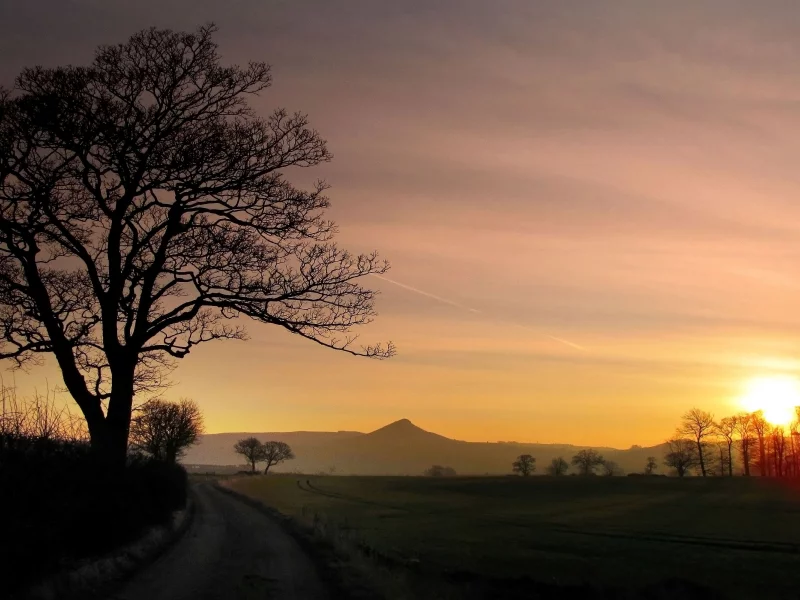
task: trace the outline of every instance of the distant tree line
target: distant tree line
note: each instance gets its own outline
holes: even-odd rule
[[[272,441],[262,442],[254,437],[249,437],[238,440],[234,446],[234,452],[244,457],[251,468],[251,472],[255,473],[257,463],[263,462],[266,463],[264,473],[267,474],[270,468],[283,462],[294,459],[295,456],[291,448],[287,443],[280,441]]]
[[[574,455],[571,460],[571,465],[576,467],[578,475],[586,476],[595,475],[599,469],[606,476],[623,475],[622,470],[616,462],[606,459],[596,450],[590,448],[581,450]],[[512,471],[522,476],[528,476],[536,471],[536,458],[529,454],[521,454],[512,464]],[[555,457],[545,469],[546,474],[552,476],[562,476],[567,474],[570,464],[562,457]]]
[[[672,469],[680,477],[693,474],[705,477],[710,475],[729,476],[736,474],[747,476],[754,474],[767,477],[800,477],[800,407],[796,408],[797,418],[787,426],[769,424],[762,411],[745,412],[715,420],[714,414],[695,407],[684,414],[674,436],[668,440],[664,464]]]

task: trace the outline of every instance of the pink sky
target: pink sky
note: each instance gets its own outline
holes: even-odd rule
[[[266,60],[274,66],[275,86],[254,103],[264,113],[278,106],[304,111],[328,141],[335,157],[331,165],[298,176],[328,179],[342,243],[356,251],[378,249],[394,265],[388,277],[406,287],[377,279],[379,319],[362,333],[367,340],[394,340],[400,355],[383,363],[332,353],[272,327],[250,325],[251,342],[204,345],[179,365],[168,397],[192,396],[203,407],[210,431],[322,429],[373,429],[402,416],[447,436],[472,440],[564,441],[619,446],[658,443],[671,433],[681,413],[695,404],[723,415],[737,410],[737,397],[749,377],[798,371],[800,328],[800,102],[800,7],[788,2],[559,2],[450,0],[437,2],[173,1],[124,3],[50,1],[0,4],[0,80],[8,85],[22,65],[88,62],[96,44],[117,42],[149,24],[190,30],[212,19],[218,24],[220,49],[228,61]],[[15,376],[24,390],[59,377],[48,367]]]

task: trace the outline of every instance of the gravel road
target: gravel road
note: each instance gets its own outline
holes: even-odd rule
[[[108,600],[185,600],[236,599],[327,600],[329,596],[312,562],[293,538],[286,533],[278,523],[259,511],[216,489],[210,484],[200,484],[194,488],[196,505],[194,519],[188,531],[157,561],[136,575]]]

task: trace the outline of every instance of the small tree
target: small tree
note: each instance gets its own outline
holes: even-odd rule
[[[451,467],[439,465],[434,465],[429,468],[425,470],[424,475],[431,477],[450,477],[456,475],[456,471]]]
[[[644,472],[645,475],[653,475],[655,471],[658,467],[655,456],[648,456]]]
[[[512,471],[523,476],[528,476],[535,471],[536,465],[535,466],[536,460],[531,454],[523,454],[518,456],[517,460],[512,463]]]
[[[267,441],[263,446],[262,460],[266,462],[266,467],[264,473],[267,474],[271,466],[273,466],[285,461],[294,459],[295,457],[290,447],[287,443],[279,441]]]
[[[689,470],[699,465],[699,460],[697,452],[697,447],[694,440],[680,438],[676,438],[667,441],[668,447],[668,451],[664,459],[664,464],[675,469],[679,477],[684,477]]]
[[[623,471],[615,461],[609,460],[604,460],[602,464],[603,470],[604,475],[609,476],[613,476],[622,475]]]
[[[251,471],[255,473],[256,463],[264,460],[264,446],[256,437],[249,437],[237,441],[234,447],[234,452],[244,457],[251,466]]]
[[[572,464],[578,468],[580,475],[586,476],[594,474],[594,469],[602,465],[605,461],[602,455],[593,449],[585,449],[578,452],[572,459]]]
[[[195,402],[189,399],[182,399],[176,403],[157,400],[152,400],[143,405],[136,413],[131,422],[131,447],[148,454],[159,460],[174,463],[182,456],[189,447],[197,443],[204,430],[204,425],[201,411]]]
[[[697,448],[697,456],[702,476],[705,477],[707,473],[704,450],[706,445],[705,439],[715,432],[715,426],[714,417],[711,413],[695,408],[694,408],[683,415],[681,424],[677,432],[679,435],[689,437],[694,440]]]
[[[553,459],[546,469],[548,475],[555,476],[561,476],[565,475],[569,467],[567,461],[562,457],[558,457]]]

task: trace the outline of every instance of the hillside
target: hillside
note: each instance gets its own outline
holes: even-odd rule
[[[552,459],[562,455],[567,461],[579,450],[588,447],[563,444],[490,443],[458,441],[421,429],[405,418],[369,433],[347,431],[333,432],[278,432],[210,434],[202,436],[200,443],[189,451],[183,461],[186,465],[236,465],[244,463],[232,450],[234,443],[243,437],[254,436],[263,441],[272,440],[284,441],[291,445],[297,458],[279,467],[276,471],[295,471],[309,473],[418,475],[434,463],[453,467],[460,474],[502,474],[510,472],[511,463],[519,454],[530,453],[537,459],[537,472],[542,472]],[[642,471],[648,456],[655,456],[660,463],[664,451],[663,445],[646,448],[635,447],[625,450],[595,447],[608,459],[617,462],[626,473]]]

